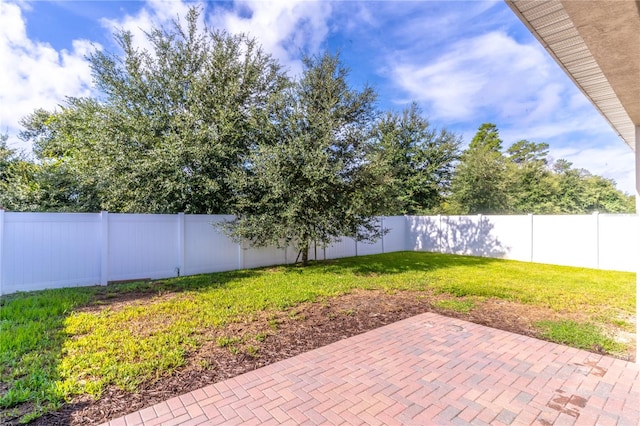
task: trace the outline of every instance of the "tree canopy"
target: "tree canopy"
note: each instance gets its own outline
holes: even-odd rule
[[[146,33],[146,48],[139,48],[131,33],[122,30],[114,34],[118,52],[95,51],[88,56],[97,92],[94,97],[70,98],[56,111],[37,109],[23,119],[20,138],[33,144],[35,160],[8,148],[6,134],[0,137],[0,206],[15,211],[95,211],[165,213],[234,214],[236,219],[223,228],[234,239],[256,245],[295,245],[306,262],[311,243],[329,244],[344,236],[373,241],[384,232],[374,218],[379,215],[416,214],[486,214],[634,212],[634,198],[617,190],[613,181],[573,167],[570,162],[549,158],[549,144],[522,139],[505,148],[496,123],[482,123],[464,151],[460,152],[461,138],[446,129],[435,129],[415,102],[400,112],[379,112],[373,87],[352,88],[349,82],[349,73],[338,56],[327,53],[304,57],[304,73],[295,80],[287,76],[277,61],[263,52],[255,39],[206,28],[196,6],[183,19]]]
[[[453,212],[460,214],[473,214],[477,213],[496,214],[503,212],[508,208],[507,190],[508,186],[506,178],[507,174],[507,162],[501,151],[502,144],[496,124],[484,123],[478,130],[467,149],[463,152],[459,163],[456,168],[452,183],[451,207]]]
[[[70,98],[59,113],[37,111],[25,119],[23,137],[33,142],[43,164],[57,164],[72,172],[76,179],[67,182],[82,201],[76,206],[82,210],[106,209],[115,211],[172,213],[182,211],[190,213],[221,213],[233,195],[227,183],[229,174],[245,161],[244,157],[250,146],[267,137],[271,127],[272,101],[289,83],[277,62],[261,50],[256,41],[245,36],[199,29],[199,10],[191,8],[184,25],[176,20],[170,28],[157,28],[146,34],[152,50],[137,48],[130,32],[119,32],[115,35],[121,54],[97,51],[89,56],[95,83],[101,95],[94,99]]]
[[[284,105],[277,114],[279,132],[276,138],[257,145],[251,149],[244,168],[239,169],[232,180],[237,202],[230,207],[236,219],[225,224],[223,228],[233,239],[260,246],[271,245],[279,246],[292,245],[299,247],[302,262],[306,265],[310,244],[315,241],[325,246],[347,235],[362,240],[375,240],[383,231],[373,216],[379,212],[373,194],[377,183],[367,159],[369,144],[368,136],[375,116],[375,92],[369,86],[360,90],[352,89],[347,82],[348,70],[342,66],[338,56],[324,55],[304,58],[304,71],[299,81],[285,94]]]
[[[455,162],[459,156],[460,137],[444,129],[440,130],[434,129],[422,115],[418,105],[414,103],[400,114],[388,113],[378,122],[374,129],[375,147],[372,160],[384,176],[388,191],[385,211],[386,215],[407,214],[425,214],[438,208],[449,195]]]
[[[593,175],[584,169],[573,169],[571,163],[562,159],[552,162],[549,157],[549,144],[521,140],[514,143],[503,153],[498,129],[494,124],[486,123],[481,126],[471,142],[468,149],[463,152],[460,163],[456,167],[452,184],[452,193],[447,212],[459,214],[524,214],[528,213],[545,214],[580,214],[596,212],[626,213],[635,211],[634,198],[616,189],[614,181]]]
[[[499,131],[497,127],[494,123],[483,123],[478,130],[472,139],[469,146],[469,150],[484,150],[496,152],[501,152],[502,148],[502,141],[499,135]]]

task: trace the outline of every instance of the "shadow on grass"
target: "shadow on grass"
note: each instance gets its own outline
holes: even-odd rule
[[[338,273],[352,273],[356,275],[387,275],[411,272],[427,272],[454,267],[464,266],[469,267],[480,267],[503,261],[499,259],[480,257],[455,255],[425,252],[404,251],[374,255],[346,258],[315,262],[309,267],[323,272]],[[303,268],[298,268],[300,273],[304,272]]]
[[[223,288],[231,281],[240,281],[260,273],[259,269],[226,272],[153,281],[144,281],[97,286],[46,290],[13,294],[0,297],[0,395],[0,424],[12,425],[35,419],[44,414],[35,424],[69,424],[73,412],[91,403],[85,397],[76,402],[62,405],[69,395],[57,385],[62,381],[58,368],[63,356],[66,341],[71,338],[65,331],[66,318],[80,310],[101,310],[117,303],[133,301],[143,302],[156,296],[200,289]]]
[[[92,293],[91,289],[82,288],[78,289],[63,289],[14,294],[0,298],[0,320],[1,324],[0,343],[2,350],[0,356],[1,369],[0,374],[0,423],[9,425],[35,418],[41,413],[55,409],[64,401],[63,396],[56,386],[59,377],[57,367],[67,337],[64,331],[65,318],[78,306],[88,303]]]
[[[0,381],[2,421],[8,424],[16,424],[20,417],[36,410],[41,412],[52,411],[39,420],[39,424],[64,424],[70,421],[72,413],[88,403],[81,397],[74,403],[60,406],[67,396],[55,385],[62,380],[57,368],[64,355],[65,342],[72,337],[65,332],[65,321],[68,316],[80,310],[100,310],[121,302],[131,302],[142,303],[157,296],[176,294],[187,291],[202,291],[227,288],[230,284],[242,286],[244,281],[267,274],[287,273],[294,284],[297,274],[314,274],[321,278],[323,274],[364,276],[397,274],[406,272],[427,271],[463,266],[478,267],[499,261],[491,258],[459,256],[420,252],[397,252],[316,262],[305,268],[295,265],[280,266],[188,276],[163,280],[112,284],[105,286],[60,289],[10,295],[0,298],[0,318],[2,326],[1,347],[2,374]]]
[[[219,288],[223,288],[233,281],[233,282],[254,277],[261,273],[260,269],[242,270],[212,273],[162,279],[110,284],[106,286],[96,286],[94,297],[86,306],[95,306],[101,308],[117,303],[131,301],[138,301],[142,302],[157,296],[184,292]]]

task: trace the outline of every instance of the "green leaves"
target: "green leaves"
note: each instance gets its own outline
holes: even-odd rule
[[[38,209],[37,201],[38,187],[34,177],[37,171],[37,167],[26,159],[22,154],[7,146],[8,135],[4,134],[0,134],[0,208],[17,211]]]
[[[446,213],[461,214],[474,214],[478,213],[491,214],[587,214],[595,211],[613,213],[631,213],[635,210],[633,197],[625,194],[615,188],[615,181],[592,175],[588,171],[581,169],[573,169],[568,161],[561,159],[552,164],[548,157],[548,144],[520,140],[508,148],[505,156],[500,150],[501,143],[496,126],[490,123],[484,123],[479,129],[468,148],[463,154],[453,177],[451,203]]]
[[[58,111],[36,110],[22,120],[21,138],[34,144],[36,162],[7,149],[5,135],[0,146],[0,206],[17,211],[94,211],[203,214],[234,213],[239,219],[226,228],[232,237],[258,245],[297,245],[305,254],[310,240],[328,245],[342,235],[373,240],[382,232],[372,218],[379,215],[414,214],[473,214],[633,212],[633,198],[618,191],[612,181],[573,168],[563,160],[550,164],[547,144],[520,140],[504,151],[497,126],[492,123],[482,123],[466,151],[459,155],[460,138],[445,129],[433,129],[415,103],[400,113],[381,116],[375,107],[376,93],[369,85],[357,90],[348,84],[349,72],[337,56],[326,54],[302,58],[305,70],[297,81],[291,81],[272,57],[264,53],[255,39],[206,28],[197,7],[190,9],[186,17],[165,28],[155,28],[146,34],[146,48],[141,48],[131,33],[121,31],[114,34],[118,52],[96,51],[89,55],[95,86],[101,92],[94,98],[69,98]]]
[[[499,153],[502,149],[502,141],[499,136],[499,132],[497,126],[492,123],[483,123],[479,128],[477,132],[474,136],[469,146],[469,150],[486,150]]]
[[[404,214],[423,214],[437,209],[449,193],[455,162],[459,155],[460,138],[444,129],[439,131],[431,127],[428,121],[421,116],[421,111],[414,102],[410,107],[404,110],[401,115],[389,113],[378,122],[373,134],[375,145],[371,157],[371,163],[375,164],[388,191],[385,214],[389,215]]]
[[[295,245],[301,252],[303,264],[307,262],[309,245],[314,241],[323,244],[329,244],[344,236],[352,236],[361,239],[376,239],[383,232],[373,218],[375,200],[366,196],[376,183],[368,169],[366,157],[370,144],[368,134],[373,122],[375,94],[369,86],[359,90],[351,89],[346,80],[348,72],[341,64],[338,56],[326,55],[304,58],[305,69],[301,78],[281,99],[284,107],[277,110],[274,119],[276,123],[274,140],[267,138],[254,145],[246,159],[245,167],[233,174],[232,183],[237,199],[232,211],[238,218],[223,226],[224,231],[235,240],[258,246],[276,246]]]
[[[502,142],[499,138],[498,130],[494,124],[486,123],[479,128],[468,149],[463,152],[460,162],[456,168],[452,184],[452,195],[451,200],[453,207],[452,213],[463,214],[474,214],[478,213],[491,214],[497,214],[506,212],[509,206],[507,191],[508,184],[507,179],[507,161],[500,151]]]
[[[61,112],[38,111],[25,120],[26,129],[22,137],[35,143],[42,166],[56,164],[56,169],[42,175],[40,181],[47,187],[46,194],[60,187],[55,201],[43,203],[42,209],[88,211],[104,209],[112,211],[169,213],[225,213],[227,205],[234,195],[227,183],[232,172],[243,165],[250,147],[265,138],[273,138],[272,121],[274,103],[289,83],[279,65],[268,55],[264,54],[254,40],[242,35],[230,35],[225,32],[203,29],[198,8],[192,8],[183,22],[176,21],[169,28],[156,28],[147,34],[150,50],[138,48],[131,33],[121,32],[114,34],[121,52],[116,53],[97,51],[89,56],[95,83],[102,93],[98,99],[69,99]]]

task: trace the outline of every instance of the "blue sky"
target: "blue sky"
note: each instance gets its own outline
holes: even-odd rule
[[[351,70],[351,83],[358,88],[368,82],[378,90],[380,109],[399,111],[415,100],[432,124],[459,133],[467,144],[481,123],[490,122],[497,124],[506,147],[521,139],[549,143],[553,159],[564,158],[590,171],[616,180],[621,190],[634,193],[634,159],[631,151],[549,56],[503,1],[291,1],[211,2],[203,4],[207,26],[251,34],[295,77],[301,70],[300,53],[340,52],[342,60]],[[51,110],[64,103],[65,96],[89,96],[95,93],[85,55],[93,49],[115,50],[111,35],[116,27],[133,31],[141,47],[145,46],[143,31],[154,25],[164,25],[177,16],[184,16],[188,7],[196,2],[168,1],[0,1],[0,131],[9,133],[11,148],[31,149],[17,138],[20,118],[40,107]]]

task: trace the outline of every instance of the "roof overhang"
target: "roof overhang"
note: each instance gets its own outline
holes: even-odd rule
[[[635,127],[640,125],[640,1],[634,0],[553,0],[549,1],[533,0],[504,0],[581,90],[592,102],[622,139],[635,151]]]

